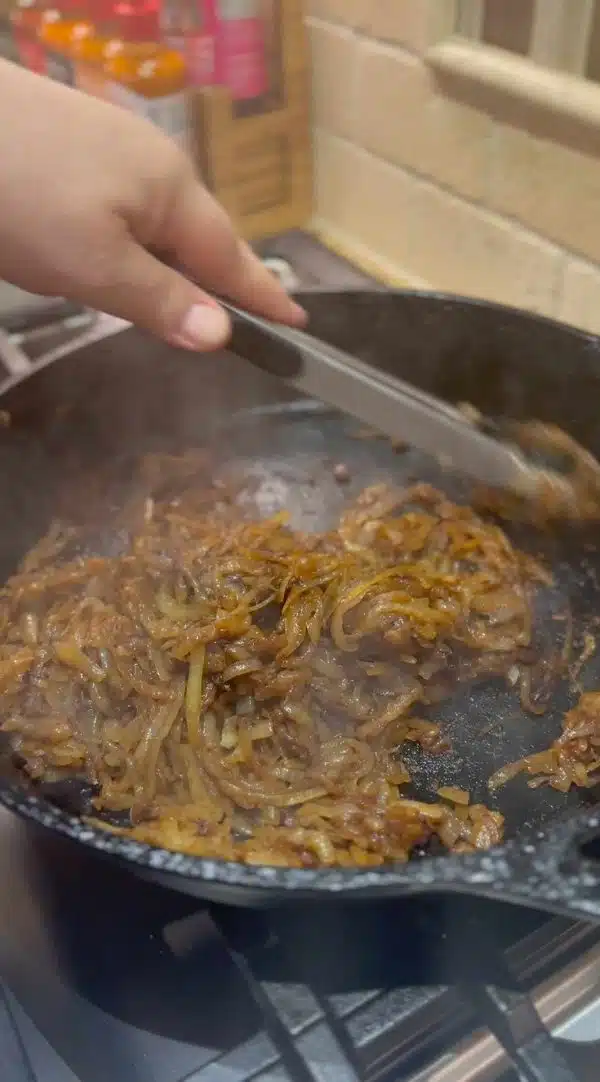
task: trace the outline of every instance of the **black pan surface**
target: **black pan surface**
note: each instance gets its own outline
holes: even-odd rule
[[[4,579],[48,525],[68,487],[87,517],[92,509],[94,485],[80,482],[109,467],[114,480],[99,509],[98,547],[105,552],[120,542],[111,523],[131,489],[132,464],[139,455],[152,450],[180,451],[195,446],[213,446],[220,472],[248,478],[257,509],[266,516],[285,506],[296,526],[321,530],[332,524],[348,499],[373,482],[428,480],[458,499],[468,498],[468,487],[413,449],[398,455],[385,440],[357,438],[358,423],[318,404],[295,398],[280,384],[228,354],[201,358],[178,352],[131,330],[63,359],[9,391],[0,405],[11,413],[12,424],[0,432],[0,498],[4,510],[0,544],[0,574]],[[430,756],[419,751],[409,760],[416,796],[432,800],[439,785],[457,785],[504,813],[509,844],[488,854],[427,856],[400,867],[360,871],[253,868],[168,853],[94,830],[60,806],[19,778],[6,754],[0,762],[0,799],[17,811],[106,854],[126,860],[139,871],[192,894],[242,904],[268,904],[282,899],[413,894],[433,890],[470,892],[600,919],[600,876],[592,859],[580,857],[577,842],[596,830],[596,790],[573,790],[567,797],[546,788],[534,790],[520,777],[490,797],[487,779],[501,765],[547,746],[560,731],[562,715],[577,698],[565,685],[557,687],[544,717],[525,715],[515,692],[496,680],[460,690],[434,714],[443,720],[453,749],[446,755]],[[469,401],[492,417],[537,418],[556,422],[600,455],[600,341],[553,323],[491,305],[425,294],[308,294],[312,332],[451,401]],[[600,530],[565,530],[547,537],[517,526],[511,531],[516,542],[543,555],[555,574],[555,585],[540,593],[538,619],[543,654],[559,650],[565,624],[554,618],[570,607],[580,634],[600,611]],[[582,677],[583,688],[600,688],[600,656],[589,660]],[[339,485],[332,469],[341,461],[349,471],[348,485]]]

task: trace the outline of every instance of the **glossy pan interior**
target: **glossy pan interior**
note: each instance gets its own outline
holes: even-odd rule
[[[461,489],[432,462],[411,451],[398,456],[384,441],[356,440],[356,422],[287,393],[283,385],[228,354],[201,358],[172,350],[132,329],[60,360],[7,392],[0,406],[11,412],[12,424],[0,432],[0,574],[4,579],[47,526],[73,477],[109,467],[115,476],[110,505],[117,509],[128,490],[133,459],[150,450],[178,451],[210,442],[221,468],[233,466],[258,480],[260,505],[266,513],[285,504],[298,524],[322,528],[334,520],[345,499],[376,479],[428,479],[459,496]],[[600,919],[600,873],[592,859],[580,856],[579,841],[597,830],[596,792],[576,790],[566,797],[546,788],[531,790],[522,778],[499,790],[490,802],[506,815],[508,844],[487,854],[428,856],[405,865],[365,871],[271,869],[187,857],[154,849],[92,829],[25,783],[5,753],[0,761],[0,799],[16,811],[178,889],[215,900],[254,905],[301,898],[398,896],[435,891],[474,893]],[[496,306],[431,295],[376,293],[312,294],[305,298],[316,334],[451,401],[468,400],[490,415],[553,420],[600,455],[600,341],[556,324]],[[489,682],[461,691],[437,712],[445,718],[452,744],[451,754],[429,758],[421,753],[410,761],[417,795],[432,799],[438,786],[451,783],[468,788],[474,799],[490,801],[486,780],[499,765],[546,746],[560,730],[561,717],[572,700],[564,689],[558,692],[544,718],[526,716],[506,686]],[[568,600],[581,627],[600,609],[600,555],[592,549],[598,530],[582,535],[569,530],[543,543],[556,577],[556,587],[544,594],[543,646],[554,650],[562,626],[551,618]],[[111,509],[103,508],[98,543],[105,551],[117,542],[111,527]],[[335,463],[344,461],[352,477],[348,486],[338,486],[332,473]],[[586,667],[586,686],[600,688],[600,658]],[[72,489],[84,503],[90,488]]]

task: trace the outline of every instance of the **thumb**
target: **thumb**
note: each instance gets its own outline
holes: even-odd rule
[[[113,264],[119,269],[110,283],[104,282],[95,289],[93,297],[89,288],[85,289],[85,300],[87,304],[131,322],[177,346],[194,350],[209,351],[221,348],[226,344],[230,333],[229,318],[224,310],[214,299],[175,270],[167,266],[136,242],[131,235],[126,234]]]

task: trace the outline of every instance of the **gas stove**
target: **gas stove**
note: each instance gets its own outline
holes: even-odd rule
[[[144,881],[2,812],[0,816],[0,971],[4,996],[0,1018],[0,1055],[13,1071],[2,1075],[11,1082],[268,1082],[398,1082],[486,1082],[503,1077],[509,1063],[498,1044],[484,1031],[472,1005],[447,986],[415,982],[409,959],[411,930],[407,935],[405,956],[391,959],[385,989],[362,987],[335,972],[310,982],[284,960],[316,952],[310,940],[318,937],[319,914],[282,916],[210,908]],[[490,920],[501,932],[506,956],[523,987],[533,989],[543,1020],[565,1038],[591,1042],[570,1046],[583,1082],[596,1080],[600,1037],[600,930],[508,907]],[[431,935],[432,969],[445,937]],[[380,925],[393,914],[373,912],[373,921]],[[413,920],[398,906],[396,920]],[[343,929],[344,913],[335,914]]]
[[[501,1044],[487,1028],[486,990],[480,1001],[468,991],[470,963],[481,949],[499,952],[516,984],[500,997],[513,1029],[524,1043],[534,1036],[535,1022],[527,1008],[529,994],[580,1082],[597,1082],[600,1051],[600,928],[490,903],[477,920],[485,940],[477,943],[467,906],[464,957],[456,960],[457,986],[448,987],[439,980],[447,939],[438,900],[434,927],[424,900],[417,909],[391,905],[363,910],[361,926],[343,910],[260,913],[212,907],[154,886],[0,810],[0,1062],[6,1082],[310,1082],[513,1082],[517,1077]],[[120,331],[122,322],[58,304],[0,314],[0,386],[86,342]],[[287,287],[354,288],[373,284],[304,235],[278,240],[265,254]],[[416,938],[427,943],[428,964],[423,968],[423,952],[412,950]],[[555,1082],[555,1074],[536,1074],[537,1082]]]

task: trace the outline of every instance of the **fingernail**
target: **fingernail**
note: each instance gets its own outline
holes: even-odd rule
[[[295,302],[292,302],[292,318],[295,324],[302,327],[308,320],[308,314],[304,308]]]
[[[174,337],[175,344],[184,348],[195,350],[210,350],[222,347],[227,339],[229,331],[228,319],[222,308],[201,304],[196,304],[189,309],[182,322],[180,330]]]

